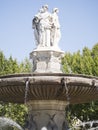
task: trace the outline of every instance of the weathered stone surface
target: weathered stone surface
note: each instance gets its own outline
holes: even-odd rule
[[[64,55],[64,52],[56,50],[48,49],[42,48],[44,49],[39,49],[35,50],[31,53],[30,54],[30,58],[32,59],[33,65],[33,72],[40,73],[62,73],[61,59]]]
[[[65,108],[67,104],[68,103],[64,101],[52,100],[38,100],[40,101],[32,100],[34,101],[30,101],[27,103],[29,110],[28,120],[27,121],[29,122],[27,128],[30,130],[35,129],[33,128],[40,130],[44,129],[49,130],[64,130],[62,129],[66,130],[65,127],[65,125],[67,129],[68,127],[67,121],[65,121]]]
[[[89,102],[93,100],[98,100],[98,78],[96,77],[87,76],[83,75],[77,75],[57,73],[52,74],[46,73],[48,74],[42,74],[44,73],[38,74],[34,73],[32,74],[20,74],[5,76],[0,77],[0,101],[10,102],[19,103],[24,103],[25,94],[26,88],[26,84],[27,80],[29,82],[29,86],[27,96],[27,101],[32,100],[58,100],[67,101],[66,91],[68,91],[69,98],[70,103],[74,104],[75,103],[82,103]],[[66,88],[62,82],[62,79],[65,84],[66,84],[67,88]]]

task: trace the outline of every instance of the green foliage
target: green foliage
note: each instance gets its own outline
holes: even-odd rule
[[[91,50],[86,47],[83,49],[81,53],[79,52],[81,51],[78,51],[72,54],[70,53],[65,53],[65,55],[63,59],[62,60],[63,70],[65,73],[69,73],[82,74],[97,76],[98,76],[98,43],[91,49],[93,50]]]
[[[7,75],[8,74],[13,74],[17,72],[18,74],[19,72],[19,66],[16,59],[13,59],[11,55],[10,57],[6,62],[6,71],[5,69]]]
[[[11,55],[7,60],[5,57],[2,51],[0,51],[0,75],[12,74],[19,73],[28,73],[29,72],[30,74],[32,66],[30,61],[26,58],[25,59],[24,61],[23,61],[19,64],[16,59],[13,59]]]
[[[72,65],[72,55],[70,53],[66,53],[63,59],[62,58],[63,71],[63,72],[70,73],[72,72],[71,63]]]
[[[98,76],[98,43],[94,45],[92,49],[91,54],[93,58],[94,64],[93,71],[93,75]]]
[[[94,64],[93,59],[91,55],[91,51],[87,48],[86,47],[83,49],[82,60],[82,68],[81,69],[83,74],[89,75],[93,75],[92,67],[94,67]]]
[[[0,51],[0,75],[12,74],[17,72],[18,74],[19,72],[19,66],[16,59],[13,59],[10,55],[10,58],[8,59],[6,59],[2,51]]]
[[[80,73],[81,75],[81,70],[82,64],[81,65],[82,61],[81,55],[79,50],[78,52],[73,54],[72,59],[72,65],[71,63],[72,67],[72,72],[77,73],[75,74]]]
[[[5,74],[6,66],[7,66],[6,63],[7,62],[5,57],[2,51],[0,51],[0,75],[4,75]]]
[[[29,71],[29,74],[32,70],[32,65],[30,61],[26,58],[25,59],[23,62],[21,62],[19,67],[20,73],[28,73]]]
[[[17,104],[7,103],[1,103],[0,106],[0,116],[4,116],[9,118],[15,121],[22,126],[24,125],[25,116],[27,113],[27,107],[26,109],[25,105],[21,104],[22,105]]]
[[[75,116],[81,120],[82,121],[94,120],[98,120],[98,102],[93,102],[93,101],[90,103],[81,104],[75,105],[70,105],[70,113],[69,111],[70,115],[70,119],[71,118]]]

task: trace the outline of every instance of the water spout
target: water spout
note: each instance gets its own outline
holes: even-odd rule
[[[0,117],[0,130],[2,130],[4,127],[5,130],[9,127],[14,127],[20,130],[24,130],[23,129],[21,126],[11,119],[4,117]]]
[[[66,91],[66,98],[69,104],[70,101],[69,92],[67,84],[67,77],[66,79],[62,78],[61,81],[62,87],[64,87]]]

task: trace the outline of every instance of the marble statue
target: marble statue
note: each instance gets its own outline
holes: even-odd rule
[[[35,42],[38,47],[39,41],[39,30],[38,32],[39,28],[39,23],[38,25],[39,21],[39,18],[36,16],[35,16],[32,22],[32,27],[34,30],[34,32]]]
[[[57,46],[59,41],[61,37],[60,26],[59,22],[58,15],[57,15],[59,11],[58,8],[54,8],[52,12],[52,23],[51,36],[51,45],[53,46]]]
[[[40,10],[37,15],[36,14],[33,20],[33,24],[34,34],[37,47],[38,46],[44,47],[45,46],[50,46],[50,37],[51,23],[51,15],[48,11],[48,5],[44,5]]]
[[[36,47],[33,52],[30,53],[30,58],[32,59],[33,67],[33,72],[38,73],[62,73],[61,59],[64,55],[64,54],[63,50],[62,52],[58,45],[59,42],[61,37],[60,26],[58,15],[59,10],[57,9],[59,8],[53,8],[51,12],[49,12],[48,7],[48,5],[43,5],[39,10],[37,14],[34,17],[32,21],[32,26],[34,30],[34,35],[35,39]],[[50,128],[51,124],[51,122],[49,126]],[[56,127],[55,125],[54,130]]]
[[[39,11],[34,17],[32,21],[32,25],[34,30],[34,35],[37,48],[38,47],[46,47],[57,46],[61,36],[60,30],[60,26],[58,18],[58,12],[59,12],[57,8],[54,8],[51,14],[50,12],[49,14],[48,9],[48,5],[43,5]]]

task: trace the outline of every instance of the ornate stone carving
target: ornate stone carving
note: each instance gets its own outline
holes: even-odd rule
[[[37,127],[37,125],[34,119],[34,116],[37,116],[35,115],[30,114],[29,116],[28,114],[28,120],[26,121],[25,130],[38,130]]]
[[[33,65],[33,72],[39,73],[37,72],[42,73],[44,72],[45,73],[62,73],[61,60],[62,56],[63,58],[64,53],[62,51],[48,50],[42,50],[44,51],[40,50],[36,50],[31,53],[30,54],[30,58],[32,59]]]
[[[53,116],[49,115],[50,118],[49,121],[47,125],[47,129],[50,130],[58,130],[58,128],[54,120],[54,118],[56,114],[51,115]]]
[[[34,130],[32,129],[37,130],[67,130],[65,126],[66,125],[65,122],[66,122],[65,119],[65,108],[67,104],[68,103],[63,102],[65,101],[51,100],[39,100],[41,101],[37,100],[39,101],[35,100],[37,101],[30,101],[27,103],[29,111],[29,115],[30,114],[33,116],[29,117],[29,128],[28,126],[29,130]],[[30,125],[31,124],[32,122],[32,125]],[[64,128],[66,129],[63,129]]]

